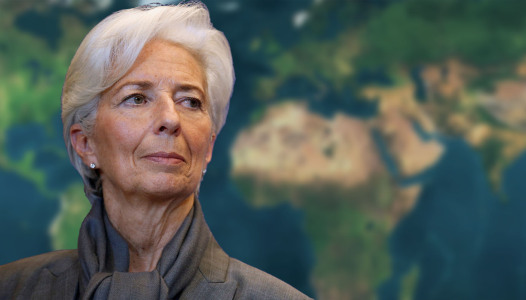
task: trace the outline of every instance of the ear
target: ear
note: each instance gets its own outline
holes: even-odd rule
[[[93,148],[91,139],[87,136],[84,130],[80,124],[76,123],[71,126],[69,134],[70,134],[70,138],[72,145],[76,152],[81,158],[84,163],[89,166],[92,163],[99,165]]]
[[[207,164],[211,161],[213,149],[216,138],[216,136],[214,133],[210,138],[210,142],[208,150],[205,157],[206,163]]]

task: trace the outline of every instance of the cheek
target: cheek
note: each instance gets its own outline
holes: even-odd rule
[[[141,138],[137,136],[137,130],[134,130],[133,126],[137,126],[137,123],[130,122],[121,117],[115,117],[113,118],[101,118],[100,123],[97,123],[96,128],[96,142],[98,151],[101,155],[105,155],[111,157],[122,156],[127,154],[136,147],[137,141]]]
[[[195,130],[191,131],[190,141],[192,150],[200,154],[200,155],[204,155],[207,151],[210,145],[211,129],[209,122],[205,122],[200,126],[196,126]]]
[[[185,139],[186,139],[190,152],[191,152],[194,168],[201,169],[205,168],[208,150],[211,145],[210,138],[211,132],[210,127],[204,126],[202,127],[196,127],[191,131],[187,131],[188,134]]]

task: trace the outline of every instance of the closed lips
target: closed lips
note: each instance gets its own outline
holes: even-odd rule
[[[145,158],[155,161],[160,162],[176,162],[180,161],[185,162],[185,159],[180,155],[176,153],[172,152],[169,153],[165,152],[156,152],[158,153],[153,153],[145,156]]]

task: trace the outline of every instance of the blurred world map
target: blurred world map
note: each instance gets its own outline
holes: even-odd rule
[[[435,0],[292,0],[206,1],[215,27],[224,32],[231,45],[237,78],[226,125],[217,140],[213,158],[201,188],[200,200],[213,234],[228,254],[272,274],[317,299],[526,299],[526,48],[526,2],[515,1]],[[36,0],[0,2],[0,264],[56,249],[76,248],[79,226],[90,206],[84,195],[82,181],[70,163],[64,146],[60,116],[60,97],[63,80],[70,61],[85,34],[101,19],[117,10],[148,3],[134,0]]]

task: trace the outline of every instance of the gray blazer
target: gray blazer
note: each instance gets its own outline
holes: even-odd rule
[[[310,299],[289,285],[270,275],[230,257],[220,248],[215,239],[211,238],[199,266],[199,271],[195,273],[191,282],[185,289],[180,299]],[[0,299],[76,299],[80,298],[78,286],[80,267],[77,250],[60,250],[24,259],[0,266]]]

